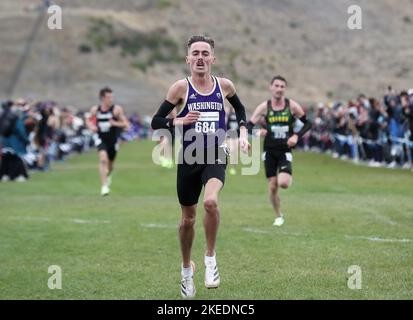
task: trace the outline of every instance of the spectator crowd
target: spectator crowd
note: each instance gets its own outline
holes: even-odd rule
[[[357,98],[346,103],[338,102],[328,104],[322,103],[306,108],[307,117],[312,121],[313,126],[311,130],[299,143],[298,147],[307,150],[330,153],[334,158],[349,159],[356,163],[364,163],[373,167],[404,168],[412,169],[413,157],[413,89],[398,93],[390,87],[382,100],[360,94]],[[87,128],[86,121],[89,116],[87,112],[77,111],[72,107],[61,107],[55,101],[29,102],[22,99],[14,101],[5,101],[1,103],[0,118],[0,181],[24,181],[28,179],[30,170],[47,171],[52,161],[64,161],[65,157],[72,153],[83,153],[94,146],[93,133]],[[150,116],[141,117],[136,111],[129,118],[130,126],[128,131],[122,133],[121,140],[126,141],[151,138]]]
[[[382,101],[372,97],[368,98],[361,93],[356,100],[351,100],[346,103],[338,102],[328,105],[321,103],[314,107],[308,108],[307,113],[313,124],[312,130],[300,143],[302,148],[331,153],[334,158],[349,159],[357,163],[364,163],[374,167],[402,168],[411,169],[413,154],[413,89],[397,93],[390,86]]]
[[[55,101],[28,102],[23,99],[19,99],[15,101],[5,101],[1,103],[0,118],[0,181],[26,181],[29,177],[29,172],[33,170],[47,171],[52,161],[64,161],[65,157],[72,153],[82,153],[94,147],[93,133],[87,127],[86,121],[89,116],[87,112],[77,111],[72,107],[60,107]],[[130,129],[122,134],[120,138],[125,141],[141,138],[146,138],[150,136],[148,120],[142,121],[138,114],[134,113],[130,118]]]

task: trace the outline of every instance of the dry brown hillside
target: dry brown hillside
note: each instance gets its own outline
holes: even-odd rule
[[[249,110],[267,97],[267,83],[273,74],[283,74],[290,82],[289,95],[305,103],[322,100],[349,99],[361,92],[371,95],[380,96],[389,82],[397,89],[413,87],[413,0],[335,0],[229,0],[225,1],[131,0],[61,0],[55,2],[63,6],[63,30],[49,31],[45,18],[36,38],[30,54],[13,96],[55,100],[84,109],[96,102],[97,90],[104,85],[110,85],[115,89],[118,102],[124,105],[129,110],[139,110],[144,113],[152,113],[164,97],[168,85],[185,74],[187,70],[184,63],[185,43],[189,35],[201,33],[210,35],[216,39],[216,74],[232,78]],[[90,30],[92,18],[104,20],[113,27],[116,34],[131,36],[137,33],[150,37],[158,33],[177,44],[179,48],[180,61],[155,62],[144,71],[141,63],[151,55],[148,49],[138,56],[122,56],[119,46],[106,47],[100,52],[80,53],[79,46],[88,44],[87,35]],[[37,12],[22,9],[36,1],[2,0],[0,4],[0,98],[6,98],[5,92],[26,40],[36,19]],[[349,30],[347,26],[347,7],[352,4],[359,4],[363,11],[363,30]]]

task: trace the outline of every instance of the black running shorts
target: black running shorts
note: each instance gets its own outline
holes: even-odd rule
[[[211,163],[205,162],[201,164],[197,163],[189,164],[184,161],[178,164],[177,173],[177,193],[180,204],[186,206],[191,206],[197,204],[203,186],[205,186],[209,179],[216,178],[224,184],[225,182],[225,173],[227,165],[227,156],[220,150],[219,154],[216,158],[215,163]]]
[[[282,172],[292,175],[292,153],[289,151],[283,151],[267,150],[264,154],[264,160],[266,177],[268,178],[276,176]]]
[[[116,142],[114,143],[110,141],[107,141],[99,139],[100,140],[98,145],[97,146],[98,151],[102,151],[103,150],[107,152],[108,158],[110,161],[114,161],[116,157],[118,149],[119,149],[119,144]]]

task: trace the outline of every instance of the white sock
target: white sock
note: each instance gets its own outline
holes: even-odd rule
[[[216,265],[216,254],[213,255],[215,256],[209,257],[211,256],[207,256],[205,255],[204,261],[206,265]]]
[[[184,277],[192,277],[193,275],[193,270],[191,266],[190,266],[186,268],[185,269],[182,265],[181,271],[181,275]]]

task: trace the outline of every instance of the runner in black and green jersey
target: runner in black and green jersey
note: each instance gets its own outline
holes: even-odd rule
[[[297,143],[298,139],[302,137],[311,127],[311,123],[307,120],[304,112],[302,108],[296,101],[284,97],[287,81],[281,76],[275,76],[272,80],[270,85],[271,99],[263,102],[256,108],[248,124],[248,128],[252,129],[257,122],[263,117],[265,117],[266,123],[266,128],[261,130],[261,134],[265,135],[264,142],[265,168],[268,185],[270,200],[275,211],[276,217],[273,225],[280,226],[284,223],[284,218],[280,206],[280,199],[278,193],[278,187],[286,189],[291,185],[292,179],[292,155],[291,150]],[[303,124],[302,128],[295,134],[294,127],[296,119],[299,119]]]

